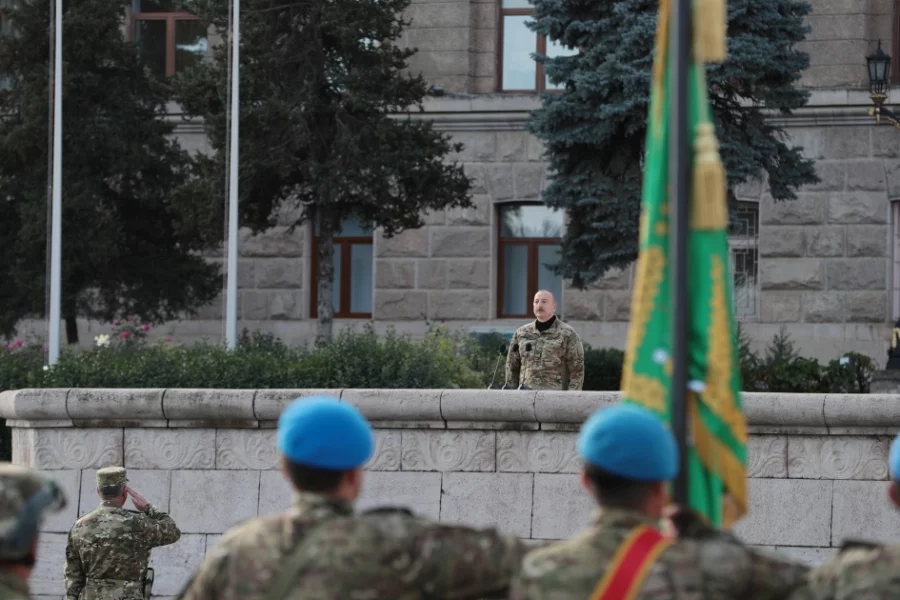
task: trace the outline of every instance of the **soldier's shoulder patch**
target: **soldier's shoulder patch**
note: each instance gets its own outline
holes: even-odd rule
[[[362,512],[363,515],[385,515],[398,514],[406,516],[414,516],[414,513],[405,507],[385,506],[371,508]]]
[[[853,550],[868,550],[880,548],[883,545],[866,540],[856,539],[846,539],[843,543],[838,552],[841,553]]]

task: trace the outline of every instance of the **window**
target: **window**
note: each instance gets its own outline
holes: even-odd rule
[[[729,234],[729,242],[731,262],[731,267],[734,283],[734,310],[737,317],[744,318],[757,316],[758,298],[757,276],[758,270],[758,233],[759,215],[758,204],[751,202],[739,202],[736,213],[732,216]]]
[[[499,82],[498,86],[500,91],[541,91],[562,89],[562,86],[552,86],[544,73],[544,68],[531,57],[533,53],[554,57],[575,54],[574,50],[568,50],[561,45],[536,34],[526,26],[527,22],[533,20],[534,9],[528,0],[501,0],[500,33]]]
[[[373,297],[373,259],[372,230],[356,219],[343,221],[339,232],[334,233],[334,272],[332,301],[335,318],[371,318]],[[319,223],[317,218],[312,247],[311,308],[311,318],[317,318],[318,289],[316,276],[318,272],[317,258]]]
[[[891,204],[892,218],[892,235],[891,239],[892,247],[892,322],[900,318],[900,201],[893,201]]]
[[[8,9],[14,8],[16,5],[16,0],[0,0],[0,36],[4,37],[12,35],[13,26],[11,17],[7,13]]]
[[[131,32],[134,41],[138,43],[144,64],[159,77],[168,77],[183,71],[204,60],[207,54],[207,29],[194,15],[178,10],[176,0],[132,0],[132,25]]]
[[[554,265],[560,261],[560,242],[564,229],[564,213],[550,208],[542,204],[509,204],[501,206],[499,223],[498,318],[527,318],[531,316],[533,296],[541,289],[546,289],[553,293],[558,305],[558,314],[562,315],[563,310],[562,293],[562,278],[554,273],[547,265]]]

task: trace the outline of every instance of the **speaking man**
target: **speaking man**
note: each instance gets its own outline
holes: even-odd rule
[[[535,294],[533,302],[534,321],[519,328],[512,338],[506,364],[506,386],[514,389],[523,386],[530,389],[547,390],[581,390],[584,382],[584,351],[582,342],[575,330],[560,320],[556,315],[557,304],[552,293],[546,290],[540,290]]]

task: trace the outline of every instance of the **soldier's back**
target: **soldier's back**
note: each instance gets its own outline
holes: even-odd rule
[[[137,512],[115,507],[102,506],[77,521],[70,532],[70,541],[79,558],[86,578],[83,596],[85,600],[96,598],[143,599],[142,576],[149,562],[153,539],[148,539],[142,519],[149,518]]]
[[[634,600],[727,600],[784,598],[801,583],[806,568],[762,553],[751,552],[725,534],[719,539],[713,540],[679,539],[663,550],[649,568]],[[524,560],[521,572],[510,597],[515,600],[583,600],[590,597],[608,570],[613,567],[617,552],[636,526],[653,524],[629,514],[612,512],[601,517],[593,526],[573,538],[530,552]]]
[[[525,550],[515,539],[481,532],[475,537],[470,529],[437,526],[403,511],[384,511],[361,515],[347,514],[311,521],[293,510],[282,515],[252,520],[231,530],[219,543],[197,573],[182,598],[194,600],[213,598],[220,600],[263,600],[273,587],[280,573],[291,565],[298,564],[287,598],[312,600],[389,598],[399,600],[411,600],[424,597],[422,592],[440,597],[451,589],[454,597],[466,597],[465,589],[480,591],[491,588],[495,578],[499,589],[506,587]]]
[[[900,546],[880,546],[851,544],[811,572],[808,577],[808,584],[794,595],[791,600],[883,600],[900,598]]]

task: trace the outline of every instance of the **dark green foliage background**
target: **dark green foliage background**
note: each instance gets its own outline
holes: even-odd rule
[[[657,0],[534,0],[535,16],[531,29],[580,52],[576,55],[551,58],[538,56],[553,84],[565,84],[566,94],[546,93],[528,128],[544,143],[553,177],[542,198],[548,206],[566,209],[570,218],[557,271],[583,288],[612,268],[628,266],[636,257],[643,157],[658,6]],[[788,145],[784,132],[763,114],[770,110],[785,114],[806,104],[810,92],[793,87],[810,62],[807,54],[795,48],[810,29],[802,22],[812,9],[808,2],[793,0],[728,0],[728,60],[707,68],[714,119],[731,190],[751,178],[766,177],[775,201],[794,200],[796,187],[818,181],[812,160],[804,158],[799,147]]]
[[[64,4],[63,85],[62,316],[68,320],[78,316],[107,320],[134,313],[149,322],[167,321],[210,301],[220,289],[218,269],[195,254],[203,240],[175,198],[175,190],[185,182],[190,158],[171,137],[175,125],[165,119],[168,90],[141,69],[136,45],[125,41],[123,31],[126,3],[122,0],[67,0]],[[3,191],[0,243],[4,250],[0,268],[0,334],[9,335],[22,317],[44,314],[46,295],[48,188],[48,153],[50,149],[50,46],[50,2],[21,2],[5,8],[13,19],[17,35],[0,37],[0,72],[7,76],[8,87],[0,94],[0,187]],[[200,198],[186,198],[191,213]]]

